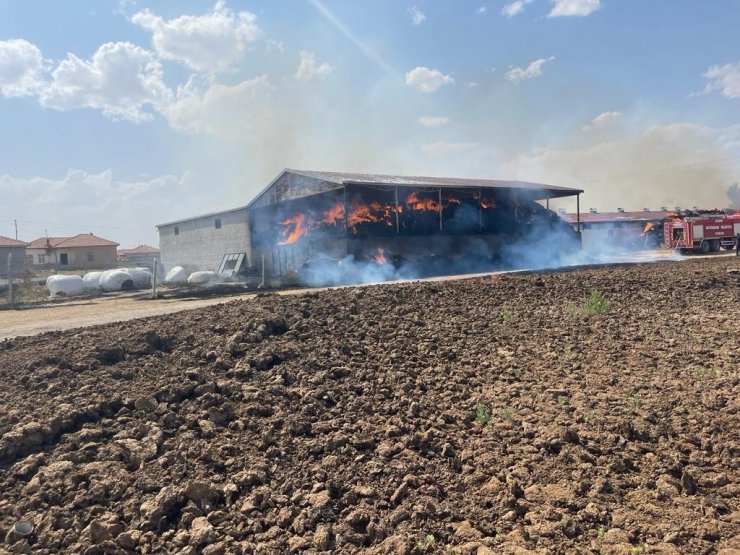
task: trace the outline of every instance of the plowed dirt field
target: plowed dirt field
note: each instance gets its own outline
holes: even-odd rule
[[[144,553],[463,553],[740,553],[740,274],[737,260],[724,258],[556,273],[341,289],[294,296],[267,295],[176,314],[0,342],[0,552],[113,554]],[[27,536],[12,528],[19,521],[31,521],[34,530]]]

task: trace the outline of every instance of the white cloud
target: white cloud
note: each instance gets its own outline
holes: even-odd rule
[[[270,53],[274,51],[285,52],[285,50],[283,42],[272,39],[268,39],[265,41],[266,47],[266,53]]]
[[[524,80],[531,79],[542,75],[542,67],[546,62],[554,60],[554,57],[550,57],[546,59],[540,59],[533,61],[525,68],[517,68],[519,67],[510,68],[505,75],[506,79],[512,82],[518,82]]]
[[[146,9],[137,13],[131,18],[132,22],[152,33],[152,41],[157,54],[163,59],[180,61],[194,70],[205,72],[224,72],[241,60],[246,52],[248,43],[254,41],[259,36],[260,30],[256,23],[256,15],[246,11],[236,13],[226,8],[224,1],[218,1],[211,13],[199,16],[185,15],[169,20],[165,20]]]
[[[102,44],[90,60],[83,60],[70,53],[51,73],[51,81],[45,83],[39,91],[39,100],[42,105],[60,110],[69,110],[83,108],[99,109],[107,116],[113,119],[123,119],[135,122],[149,121],[153,116],[146,109],[147,105],[159,110],[171,100],[173,94],[163,81],[161,64],[150,52],[127,42]]]
[[[422,146],[422,151],[425,155],[433,157],[465,153],[480,149],[483,145],[477,142],[454,142],[438,141],[440,142],[429,143]]]
[[[600,0],[550,0],[554,5],[547,17],[581,16],[587,16],[601,8]]]
[[[203,209],[204,196],[194,174],[186,172],[181,175],[165,175],[132,179],[117,179],[110,169],[97,173],[74,169],[59,178],[40,177],[22,178],[9,175],[0,175],[0,194],[6,202],[0,203],[0,221],[17,217],[21,239],[30,240],[43,236],[45,229],[52,235],[72,235],[91,232],[127,246],[134,246],[140,242],[157,245],[155,224]],[[176,204],[171,201],[175,198],[179,199]]]
[[[418,119],[420,124],[426,127],[437,127],[445,125],[450,122],[450,118],[446,116],[423,116]]]
[[[317,65],[314,52],[302,51],[300,53],[300,62],[294,78],[301,80],[310,80],[316,77],[323,78],[327,76],[332,72],[333,68],[331,65],[325,62]]]
[[[192,78],[185,86],[179,88],[176,101],[169,105],[164,112],[171,126],[178,131],[196,134],[205,134],[233,140],[249,139],[257,136],[260,130],[265,128],[272,117],[270,106],[270,98],[271,86],[265,74],[232,86],[209,82],[203,84]]]
[[[522,12],[527,4],[529,4],[534,0],[515,0],[505,5],[502,9],[502,14],[508,17],[512,17]]]
[[[9,97],[25,96],[33,94],[41,82],[43,66],[43,57],[38,47],[23,39],[12,39],[5,41],[0,41],[0,94]]]
[[[581,129],[585,131],[590,131],[588,130],[604,127],[613,124],[621,120],[622,113],[617,111],[612,111],[608,112],[605,112],[598,115]]]
[[[431,93],[436,91],[441,87],[445,85],[451,85],[455,83],[454,79],[450,76],[442,73],[438,70],[420,66],[406,73],[405,78],[406,85],[411,86],[424,93]]]
[[[426,19],[426,15],[422,12],[415,6],[414,6],[406,10],[409,16],[413,25],[419,25]]]
[[[488,10],[489,9],[485,6],[480,6],[477,11],[480,14],[485,14]]]
[[[707,84],[704,92],[720,91],[723,96],[727,98],[740,98],[740,62],[737,63],[712,66],[702,75],[711,82]]]

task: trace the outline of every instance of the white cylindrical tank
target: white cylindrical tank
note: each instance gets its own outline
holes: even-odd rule
[[[49,276],[54,279],[47,279],[47,286],[51,295],[54,296],[75,296],[85,294],[85,289],[82,277],[74,275],[56,275],[54,276]]]
[[[217,281],[217,276],[215,272],[211,271],[199,271],[191,273],[187,280],[189,284],[203,284],[208,283],[213,281]]]
[[[135,285],[134,278],[127,272],[119,269],[104,271],[100,278],[100,286],[103,291],[110,292],[129,290],[134,289]]]
[[[188,279],[188,273],[183,267],[179,266],[174,266],[166,275],[164,281],[167,284],[182,284],[187,283]]]

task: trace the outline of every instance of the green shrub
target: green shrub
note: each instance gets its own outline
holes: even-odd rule
[[[611,304],[600,291],[592,291],[591,296],[584,302],[579,311],[581,314],[589,316],[594,315],[603,315],[611,313],[612,309]]]
[[[487,408],[482,404],[478,404],[476,408],[476,414],[475,421],[479,424],[485,427],[490,426],[491,421],[489,412]]]

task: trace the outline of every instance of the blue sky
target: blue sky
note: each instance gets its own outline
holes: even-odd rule
[[[583,206],[608,210],[662,206],[729,206],[729,185],[740,180],[740,41],[730,40],[740,23],[740,3],[734,0],[698,3],[694,0],[416,0],[314,0],[193,2],[7,0],[0,7],[0,234],[13,237],[16,218],[21,239],[92,231],[127,246],[158,242],[154,224],[244,204],[284,167],[530,180],[584,188]]]

